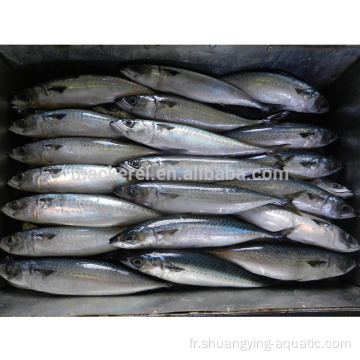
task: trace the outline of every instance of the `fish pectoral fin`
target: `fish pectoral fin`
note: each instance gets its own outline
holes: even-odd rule
[[[300,211],[293,203],[290,202],[288,203],[283,204],[284,208],[290,212],[299,216],[303,216],[303,215]]]
[[[164,265],[164,269],[165,268],[171,271],[176,272],[180,272],[185,270],[184,268],[173,265]]]
[[[34,275],[46,277],[55,272],[54,270],[51,270],[38,267],[33,267],[30,269],[30,273]]]
[[[312,267],[316,267],[314,268],[320,267],[328,263],[325,261],[318,260],[314,260],[312,261],[307,261],[307,263]]]
[[[177,165],[179,162],[179,160],[166,160],[165,163],[169,165]]]
[[[44,168],[43,170],[44,172],[48,172],[50,174],[57,174],[61,172],[62,170],[63,169],[49,168]]]
[[[276,113],[281,112],[281,111],[286,109],[286,105],[280,104],[269,104],[259,103],[262,105],[266,107],[267,108],[267,112],[275,114]]]
[[[315,218],[311,218],[311,220],[315,222],[317,225],[322,226],[329,226],[330,224],[328,222],[320,220],[320,219]]]
[[[165,106],[165,107],[172,108],[177,105],[177,103],[169,100],[160,100],[159,102]]]
[[[42,233],[42,235],[41,235],[43,239],[50,240],[56,236],[56,234],[50,233]]]
[[[169,193],[160,193],[161,196],[166,198],[175,199],[180,196],[179,194]]]
[[[164,68],[162,67],[161,69],[163,74],[167,77],[170,77],[175,76],[181,74],[180,72],[172,69]]]
[[[52,203],[55,199],[53,198],[40,198],[38,201],[44,205],[48,205]]]
[[[302,225],[298,225],[279,231],[275,232],[276,235],[278,240],[281,240],[285,238],[296,230],[300,228],[301,226]]]
[[[271,115],[264,119],[263,118],[263,122],[277,122],[277,121],[282,119],[287,116],[290,112],[291,111],[283,111]]]
[[[299,134],[302,138],[306,138],[314,135],[316,134],[313,132],[308,132],[304,133],[299,133]]]
[[[171,236],[175,234],[175,233],[179,231],[179,229],[175,228],[176,229],[167,230],[163,230],[157,231],[157,235],[158,234],[164,237],[165,236]]]
[[[302,195],[307,192],[304,190],[300,191],[299,191],[289,194],[285,195],[284,197],[289,200],[292,201],[301,195]]]
[[[65,86],[54,86],[56,87],[51,87],[47,89],[50,90],[60,93],[62,93],[68,88]]]
[[[156,126],[157,129],[161,131],[167,130],[169,131],[173,129],[175,129],[175,127],[167,124],[161,124],[157,123]]]
[[[58,120],[64,119],[62,118],[66,117],[66,114],[55,114],[50,117],[57,119]]]
[[[311,168],[311,166],[316,165],[317,165],[317,162],[315,161],[309,161],[305,162],[300,162],[300,164],[306,168]]]
[[[53,149],[57,150],[63,147],[63,145],[58,144],[54,144],[48,143],[50,144],[45,144],[45,148],[49,150]]]

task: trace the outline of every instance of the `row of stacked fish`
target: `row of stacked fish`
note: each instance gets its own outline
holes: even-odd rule
[[[9,156],[31,167],[10,179],[8,183],[13,188],[38,194],[12,201],[2,207],[3,213],[15,219],[37,225],[1,239],[0,248],[16,257],[5,259],[0,266],[0,275],[14,286],[50,293],[69,295],[104,295],[127,294],[182,284],[186,285],[246,288],[268,286],[284,281],[304,281],[325,279],[346,274],[357,265],[352,254],[360,249],[360,243],[344,230],[332,223],[330,219],[343,219],[355,216],[355,212],[343,199],[352,196],[350,189],[323,178],[341,169],[341,163],[331,156],[307,150],[328,145],[337,139],[337,134],[328,129],[308,124],[278,122],[291,111],[317,114],[329,111],[327,100],[309,85],[288,75],[264,72],[242,72],[218,78],[179,68],[135,64],[126,67],[120,72],[128,78],[86,75],[53,81],[30,88],[18,94],[12,103],[19,112],[26,115],[9,126],[11,131],[36,140],[12,150]],[[264,119],[252,120],[233,114],[225,105],[259,108],[266,114]],[[290,179],[264,179],[265,172],[275,175],[277,171],[288,172]]]

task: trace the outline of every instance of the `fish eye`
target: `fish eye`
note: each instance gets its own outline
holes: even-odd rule
[[[129,127],[133,126],[134,124],[134,122],[132,120],[128,119],[124,121],[125,125]]]
[[[20,202],[18,201],[13,201],[9,203],[9,207],[13,209],[14,210],[15,210],[19,209],[20,205]]]
[[[131,106],[135,106],[137,103],[137,98],[133,96],[132,96],[128,98],[127,101]]]
[[[138,195],[138,190],[134,187],[130,187],[128,191],[128,192],[130,196],[135,197]]]
[[[28,93],[24,91],[24,92],[19,93],[17,96],[18,99],[24,101],[29,101],[29,97]]]
[[[25,147],[21,147],[17,149],[18,153],[22,155],[26,154],[26,148]]]
[[[24,176],[25,176],[24,173],[21,173],[15,176],[15,180],[19,181],[23,180]]]
[[[339,184],[335,183],[333,183],[332,186],[334,189],[340,189],[341,187]]]
[[[135,236],[133,235],[126,235],[124,238],[125,241],[131,241],[135,240]]]
[[[133,259],[130,261],[133,266],[134,264],[134,266],[139,268],[142,267],[143,263],[143,260],[138,258],[134,259]]]
[[[9,237],[5,239],[5,244],[11,246],[13,244],[14,240],[15,240],[13,236],[9,236]]]
[[[351,244],[352,244],[356,243],[354,238],[353,238],[349,233],[346,237],[347,242]]]
[[[344,263],[345,267],[345,268],[349,268],[353,265],[353,261],[349,258],[347,258]]]
[[[7,275],[11,275],[12,271],[12,266],[11,264],[7,264],[5,267],[5,272]]]
[[[346,212],[349,211],[349,206],[347,205],[343,205],[342,210]]]
[[[140,161],[138,160],[132,160],[130,163],[131,166],[137,169],[138,168],[140,167]]]
[[[21,119],[17,121],[17,125],[20,127],[25,127],[26,125],[26,124],[25,120]]]

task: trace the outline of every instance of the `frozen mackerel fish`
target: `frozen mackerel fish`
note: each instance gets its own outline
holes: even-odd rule
[[[160,288],[168,287],[170,284],[146,277],[141,274],[121,265],[87,259],[48,258],[4,262],[0,264],[0,275],[12,285],[19,288],[33,290],[52,294],[67,295],[89,296],[112,295],[122,295],[135,293]]]
[[[128,142],[119,141],[103,138],[75,137],[62,137],[43,140],[38,141],[21,146],[14,149],[9,152],[9,156],[23,163],[42,166],[49,165],[76,164],[111,165],[115,165],[120,162],[131,159],[135,157],[155,155],[160,153],[153,149]]]
[[[123,230],[110,239],[110,244],[121,248],[128,249],[171,248],[194,248],[226,246],[237,244],[254,240],[264,239],[268,240],[273,239],[281,239],[288,233],[287,229],[282,233],[272,233],[250,224],[230,217],[222,217],[191,215],[171,215],[152,220],[146,221]]]
[[[189,70],[165,66],[150,65],[144,64],[135,64],[124,67],[120,72],[125,76],[138,83],[151,88],[157,91],[172,93],[203,102],[244,106],[247,106],[267,110],[267,107],[260,104],[244,92],[236,87],[216,78]]]
[[[157,95],[153,94],[148,94],[144,95],[132,95],[117,99],[116,103],[123,109],[132,113],[135,118],[137,116],[146,119],[151,119],[192,126],[217,133],[231,130],[246,126],[261,124],[265,124],[273,120],[278,120],[288,114],[288,112],[281,113],[272,115],[265,119],[253,120],[246,119],[230,113],[216,109],[203,103],[173,95],[161,94]]]
[[[68,165],[56,165],[28,170],[14,176],[8,181],[8,185],[14,188],[25,191],[43,193],[68,193],[101,194],[112,193],[114,187],[122,185],[126,185],[134,182],[133,180],[129,180],[125,171],[122,173],[121,169],[115,167],[102,165],[91,165],[72,164]]]
[[[240,218],[256,225],[268,231],[275,232],[286,229],[293,228],[293,230],[286,235],[290,239],[304,244],[317,246],[331,250],[342,252],[352,252],[360,250],[360,242],[352,237],[351,235],[337,226],[321,218],[303,213],[299,215],[292,212],[282,207],[274,205],[267,205],[242,212],[238,214]]]
[[[93,111],[76,109],[64,109],[34,114],[18,120],[14,121],[9,128],[9,130],[18,134],[29,137],[44,138],[49,138],[71,136],[107,138],[123,138],[123,136],[113,130],[110,126],[110,122],[118,118],[108,115],[99,114]]]
[[[74,77],[54,80],[43,83],[22,91],[18,93],[12,101],[12,104],[15,109],[31,108],[36,109],[49,109],[90,107],[96,105],[114,102],[116,98],[129,95],[152,93],[150,89],[120,77],[92,75],[82,75]]]
[[[150,120],[135,119],[137,120],[126,119],[110,122],[113,129],[128,138],[132,140],[154,148],[177,154],[204,156],[238,156],[254,154],[261,154],[269,152],[269,149],[249,145],[227,137],[204,130],[189,126]]]
[[[286,204],[290,201],[286,199],[261,193],[231,185],[231,186],[190,183],[168,182],[142,182],[140,183],[117,187],[114,190],[115,194],[122,198],[135,202],[160,212],[169,213],[183,213],[224,214],[232,214],[236,213],[271,203],[276,204]]]
[[[274,280],[254,274],[230,262],[209,254],[191,251],[181,250],[159,250],[152,252],[145,252],[129,254],[119,253],[118,258],[122,263],[138,271],[158,278],[176,283],[200,286],[225,287],[230,287],[251,288],[269,286],[278,282]]]
[[[52,226],[50,227],[39,227],[21,231],[5,237],[0,240],[0,248],[5,251],[14,255],[39,257],[40,256],[89,256],[108,252],[117,249],[115,246],[109,244],[109,239],[127,228],[124,227],[108,227],[110,228]]]
[[[245,244],[231,247],[209,250],[210,253],[241,266],[251,272],[261,275],[280,280],[297,281],[309,281],[330,278],[345,274],[351,270],[356,266],[356,261],[349,256],[326,250],[315,247],[291,244],[255,242],[250,244]]]
[[[97,227],[122,226],[144,221],[161,215],[157,212],[115,197],[104,195],[74,194],[42,194],[23,198],[9,202],[1,208],[4,214],[18,220],[39,224],[69,225],[74,226]]]

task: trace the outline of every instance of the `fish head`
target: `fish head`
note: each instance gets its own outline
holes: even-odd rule
[[[139,64],[133,64],[127,66],[120,70],[121,73],[128,78],[143,85],[150,87],[157,87],[160,77],[160,69],[157,65]]]
[[[43,94],[44,96],[46,91],[46,87],[42,86],[36,86],[36,87],[25,89],[19,92],[12,101],[12,105],[17,109],[35,108],[39,107],[40,102],[40,98],[41,98]]]
[[[150,205],[149,198],[151,198],[151,191],[145,186],[139,183],[140,184],[132,184],[123,186],[119,186],[114,189],[115,194],[124,199],[141,204],[146,206]]]
[[[17,261],[6,261],[1,263],[0,264],[0,276],[7,280],[17,284],[21,283],[21,282],[23,275],[22,266],[21,262]]]
[[[144,253],[140,252],[140,253],[131,254],[124,256],[124,258],[120,260],[122,263],[136,270],[141,272],[151,274],[149,275],[159,276],[162,271],[164,263],[163,259],[158,253],[154,252],[149,253],[144,251]]]
[[[4,237],[0,240],[0,248],[9,253],[14,253],[18,254],[19,250],[23,248],[26,240],[26,236],[25,234],[25,238],[22,233],[17,233]]]
[[[157,101],[155,96],[151,95],[133,95],[129,96],[123,97],[117,100],[117,102],[122,109],[141,115],[146,118],[153,118],[155,117]]]
[[[303,111],[310,113],[324,113],[329,111],[329,103],[323,95],[322,95],[317,91],[310,87],[309,87],[305,89],[296,89],[297,93],[301,96],[301,101],[303,104]]]
[[[111,239],[110,238],[110,243],[121,248],[128,249],[133,249],[148,248],[149,244],[153,243],[154,237],[153,233],[151,229],[143,226],[139,226],[122,232]]]
[[[323,128],[319,129],[319,130],[321,138],[320,144],[318,145],[323,146],[324,146],[329,144],[333,142],[338,139],[338,134],[335,132],[329,129]]]
[[[339,274],[344,274],[352,270],[357,264],[356,260],[351,257],[340,254],[335,253],[330,255],[329,267],[332,268],[333,272]]]
[[[132,140],[145,144],[149,144],[152,140],[155,128],[155,124],[152,120],[128,119],[119,119],[121,120],[113,121],[109,124],[115,131]]]
[[[340,170],[343,166],[341,162],[335,158],[333,157],[328,156],[326,157],[321,157],[318,162],[318,177],[325,176],[332,174]]]
[[[340,199],[335,196],[328,196],[324,205],[324,213],[331,215],[331,217],[341,219],[351,218],[356,216],[356,213],[354,209],[344,201]]]
[[[327,179],[317,179],[313,181],[313,184],[323,188],[327,191],[331,193],[344,198],[347,197],[352,197],[353,195],[352,191],[346,187],[344,186]]]
[[[28,221],[33,221],[32,215],[36,205],[36,201],[32,201],[31,197],[26,197],[28,198],[24,198],[17,200],[12,201],[6,204],[1,208],[2,212],[8,216],[9,216],[16,219],[20,219]]]
[[[34,114],[36,115],[31,115],[26,117],[26,118],[15,120],[9,128],[9,130],[15,133],[25,136],[37,136],[42,133],[41,124],[39,120],[43,119],[42,118],[41,114]]]
[[[146,172],[146,171],[150,166],[151,168],[151,161],[146,158],[137,158],[129,160],[120,163],[118,166],[124,169],[129,173],[131,174],[135,174],[136,172],[141,171]]]
[[[41,162],[41,154],[43,152],[38,150],[43,150],[43,148],[41,148],[38,143],[31,143],[29,144],[23,145],[9,151],[9,156],[14,159],[21,162]]]
[[[30,170],[23,173],[20,173],[14,176],[9,180],[7,184],[12,187],[21,190],[25,188],[29,185],[37,184],[39,180],[40,174],[40,172]]]
[[[347,251],[352,252],[360,250],[360,242],[351,235],[349,234],[345,231],[339,228],[337,228],[337,239],[342,245],[346,252]]]

